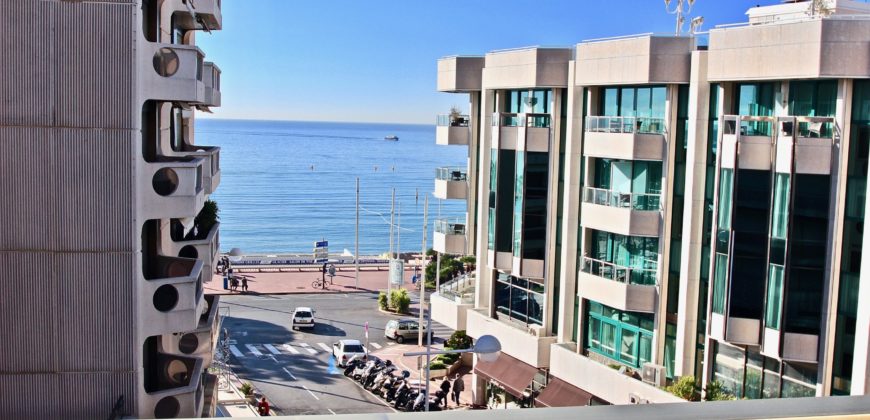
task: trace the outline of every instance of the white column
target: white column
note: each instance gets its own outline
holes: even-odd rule
[[[479,164],[477,175],[477,186],[476,197],[478,204],[477,208],[478,222],[476,235],[479,239],[476,244],[475,255],[477,260],[476,273],[475,308],[489,308],[491,297],[491,271],[487,260],[488,226],[489,178],[490,180],[492,114],[495,110],[495,102],[496,98],[495,91],[483,89],[480,96],[482,117],[480,124],[478,144]],[[482,85],[486,85],[485,76]]]
[[[699,299],[707,299],[697,296],[699,292],[704,231],[703,226],[704,220],[707,159],[710,86],[707,80],[707,51],[693,51],[692,56],[688,108],[688,119],[684,210],[680,272],[679,303],[677,318],[677,337],[674,375],[679,376],[694,375],[694,370],[697,339],[697,331]]]

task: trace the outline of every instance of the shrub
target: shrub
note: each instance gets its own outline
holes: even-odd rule
[[[665,388],[665,390],[680,398],[689,401],[700,401],[700,395],[695,385],[695,380],[694,376],[689,375],[687,376],[683,376],[676,380],[672,385]]]
[[[448,347],[452,349],[468,349],[472,347],[473,343],[471,337],[467,335],[465,330],[458,330],[451,334],[451,335],[445,343],[445,347]]]
[[[439,360],[433,360],[430,364],[429,366],[431,370],[446,369],[448,367],[443,361]]]
[[[706,401],[721,401],[734,400],[737,398],[723,389],[720,381],[714,381],[707,384],[705,398]]]
[[[385,311],[388,310],[388,301],[387,296],[385,292],[379,292],[378,299],[378,305],[380,309]]]
[[[243,382],[239,388],[239,391],[243,393],[246,396],[251,395],[253,392],[253,387],[251,383],[249,382]]]
[[[200,213],[196,216],[194,220],[197,230],[196,239],[204,239],[208,234],[214,225],[220,220],[219,213],[219,209],[216,202],[211,200],[206,200]]]
[[[406,313],[408,312],[411,300],[407,290],[403,288],[391,290],[390,298],[391,308],[397,312],[402,313]]]

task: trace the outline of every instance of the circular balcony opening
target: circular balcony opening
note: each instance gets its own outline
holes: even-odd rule
[[[178,55],[170,48],[166,48],[164,47],[156,52],[153,58],[153,65],[156,72],[163,77],[170,77],[176,74],[180,66],[180,61]]]
[[[179,182],[177,173],[172,168],[162,168],[155,173],[152,179],[152,185],[155,192],[162,196],[168,196],[175,192],[178,186]]]
[[[173,418],[177,417],[180,411],[180,405],[178,401],[175,397],[171,396],[167,396],[158,401],[159,402],[155,405],[154,412],[155,418]]]
[[[186,258],[197,259],[198,257],[198,253],[197,248],[191,245],[185,245],[180,251],[178,256],[181,257]]]
[[[188,333],[183,335],[179,341],[178,347],[181,352],[185,354],[191,354],[196,351],[199,345],[199,341],[196,335],[192,333]]]
[[[158,311],[165,312],[172,310],[177,304],[179,300],[178,290],[173,285],[163,285],[156,290],[153,297],[153,305]]]
[[[169,381],[175,384],[180,385],[184,385],[188,383],[190,377],[190,373],[186,364],[180,360],[175,359],[169,362],[166,366],[166,374]]]

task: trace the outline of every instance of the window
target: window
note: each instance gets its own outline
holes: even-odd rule
[[[725,313],[725,300],[728,263],[728,256],[725,254],[717,253],[714,277],[713,281],[714,285],[712,307],[712,312],[724,315]]]
[[[587,338],[586,349],[633,367],[638,368],[651,360],[653,315],[619,311],[596,302],[589,301]]]
[[[778,330],[780,325],[782,298],[783,276],[783,267],[775,264],[770,264],[769,268],[769,272],[765,320],[765,327]]]
[[[499,272],[495,288],[495,303],[497,313],[509,319],[529,325],[543,325],[544,304],[546,295],[544,285],[531,280],[519,278]]]
[[[603,262],[602,267],[607,270],[620,270],[626,268],[630,269],[630,283],[635,284],[655,285],[659,246],[657,237],[642,237],[626,236],[603,231],[592,230],[591,239],[591,258]],[[600,276],[602,273],[591,273]]]

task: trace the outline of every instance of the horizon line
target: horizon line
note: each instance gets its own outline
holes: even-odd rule
[[[352,121],[321,120],[303,120],[281,119],[264,119],[242,118],[233,118],[209,116],[210,117],[197,116],[197,119],[212,120],[248,121],[263,122],[303,122],[326,123],[349,124],[384,124],[407,125],[437,125],[434,123],[418,123],[396,122],[374,122]]]

